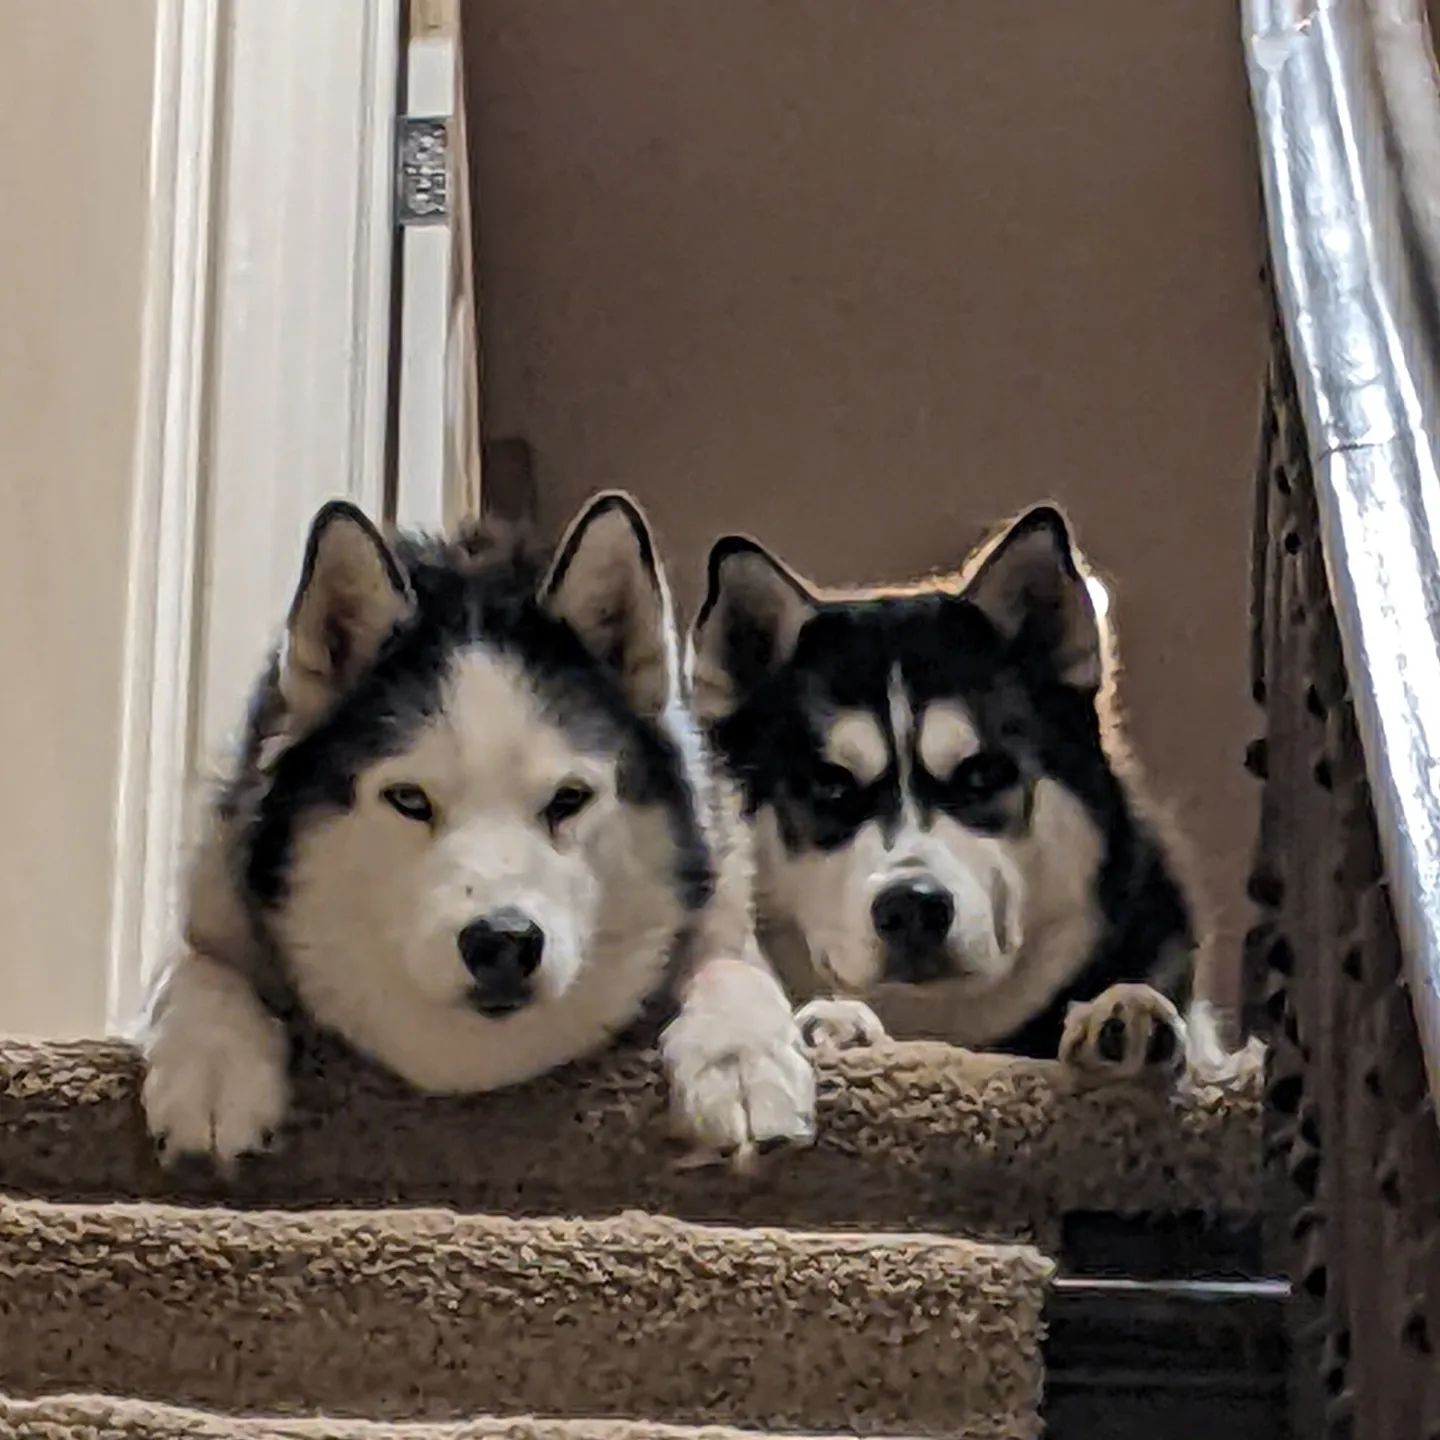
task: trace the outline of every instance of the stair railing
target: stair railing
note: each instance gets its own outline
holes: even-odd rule
[[[1263,912],[1245,947],[1250,1011],[1271,1039],[1266,1135],[1277,1175],[1271,1219],[1275,1252],[1297,1281],[1292,1380],[1293,1434],[1417,1440],[1440,1438],[1440,1052],[1440,409],[1440,83],[1421,0],[1242,0],[1242,19],[1265,200],[1274,324],[1257,478],[1252,605],[1252,682],[1266,724],[1247,761],[1263,782],[1260,834],[1250,891]]]

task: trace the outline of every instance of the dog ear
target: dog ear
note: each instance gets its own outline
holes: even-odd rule
[[[304,555],[300,581],[289,613],[280,684],[292,721],[302,727],[316,720],[368,667],[398,623],[410,613],[412,599],[406,579],[385,541],[364,514],[349,502],[337,501],[326,504],[313,520]]]
[[[1067,521],[1055,507],[1042,505],[1019,517],[992,547],[966,585],[964,594],[1021,653],[1034,656],[1064,684],[1079,689],[1096,690],[1101,682],[1102,659],[1100,627],[1086,580],[1078,566]]]
[[[540,591],[540,602],[552,616],[568,624],[594,657],[616,674],[631,705],[639,714],[655,717],[667,706],[672,690],[672,631],[668,598],[649,527],[639,507],[625,494],[610,491],[592,499],[572,522]]]
[[[692,702],[702,720],[718,720],[733,711],[764,679],[791,658],[803,625],[817,612],[820,602],[797,576],[756,542],[741,536],[728,536],[716,542],[709,555],[707,593],[692,629],[690,659]]]

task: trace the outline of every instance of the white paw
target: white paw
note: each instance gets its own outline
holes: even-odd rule
[[[774,977],[764,968],[736,960],[719,960],[708,963],[693,979],[680,1012],[662,1036],[661,1047],[670,1083],[673,1116],[679,1133],[698,1148],[697,1162],[728,1155],[744,1166],[758,1150],[786,1142],[808,1145],[814,1138],[815,1079],[786,997]]]
[[[1137,1080],[1170,1083],[1186,1068],[1187,1025],[1172,1002],[1150,986],[1141,984],[1118,984],[1102,992],[1095,1000],[1072,1005],[1066,1018],[1058,1057],[1086,1078],[1097,1081]]]
[[[209,1158],[222,1172],[230,1172],[242,1155],[266,1150],[283,1119],[288,1105],[288,1042],[282,1025],[261,1006],[241,977],[197,957],[186,957],[174,978],[145,1045],[147,1068],[141,1096],[147,1124],[167,1164],[187,1154]]]
[[[812,1000],[798,1010],[795,1018],[805,1045],[810,1052],[823,1054],[857,1048],[866,1048],[882,1043],[887,1037],[883,1024],[869,1006],[858,1000],[838,998]]]

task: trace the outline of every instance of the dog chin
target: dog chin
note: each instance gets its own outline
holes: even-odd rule
[[[841,994],[862,995],[872,991],[884,981],[883,964],[880,958],[851,956],[837,962],[834,952],[815,942],[808,942],[813,967],[823,983]]]
[[[946,972],[926,981],[895,979],[887,976],[882,956],[872,960],[838,967],[823,959],[817,967],[823,977],[837,992],[855,995],[932,995],[936,997],[951,996],[966,998],[982,996],[1001,986],[1013,972],[1016,957],[1006,956],[999,960],[988,960],[982,965],[958,961]]]
[[[500,1023],[535,1008],[539,1002],[538,997],[533,994],[512,999],[502,1000],[488,997],[473,989],[466,993],[461,1002],[464,1008],[485,1020]]]

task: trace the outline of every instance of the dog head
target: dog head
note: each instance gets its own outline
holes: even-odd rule
[[[1098,865],[1099,842],[1084,790],[1115,784],[1103,752],[1096,704],[1102,669],[1102,630],[1062,515],[1046,506],[1024,515],[989,549],[962,588],[823,597],[751,540],[726,538],[710,554],[708,594],[692,632],[689,665],[695,705],[723,762],[741,786],[759,836],[762,911],[802,932],[814,966],[828,982],[855,992],[890,983],[946,986],[947,995],[982,995],[1002,984],[1015,966],[1030,929],[1053,922],[1053,908],[1080,901]]]
[[[507,1027],[556,1012],[585,988],[587,970],[632,953],[653,956],[668,946],[685,911],[703,902],[709,882],[708,860],[679,753],[661,723],[675,678],[673,634],[665,585],[644,518],[626,497],[606,494],[576,518],[548,569],[524,552],[477,535],[452,544],[403,539],[389,544],[353,506],[328,505],[315,520],[271,689],[282,717],[260,764],[263,785],[247,841],[248,887],[318,1017],[372,1041],[413,1014],[447,1012]]]

